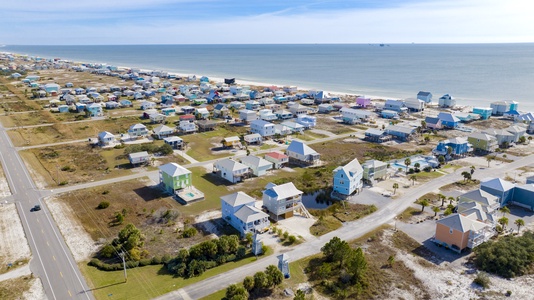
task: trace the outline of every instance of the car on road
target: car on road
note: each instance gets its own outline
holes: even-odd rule
[[[33,211],[31,212],[36,211],[40,211],[41,210],[41,206],[39,205],[34,205],[36,206],[32,207],[30,211]]]

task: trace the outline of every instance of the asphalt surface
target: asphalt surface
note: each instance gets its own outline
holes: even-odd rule
[[[26,167],[9,138],[4,127],[0,124],[0,159],[9,185],[12,193],[12,199],[15,203],[33,256],[30,264],[30,268],[33,274],[41,279],[47,299],[95,299],[78,268],[72,255],[46,206],[41,200],[43,193],[37,189]],[[41,210],[35,212],[30,210],[37,204],[41,205]]]

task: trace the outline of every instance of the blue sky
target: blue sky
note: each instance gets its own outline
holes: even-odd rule
[[[285,0],[262,1],[258,0],[112,0],[51,0],[27,0],[2,3],[0,13],[0,44],[209,44],[284,43],[475,43],[534,42],[534,22],[530,20],[534,14],[534,6],[527,0],[351,0]]]

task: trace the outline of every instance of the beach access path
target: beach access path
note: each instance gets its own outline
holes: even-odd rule
[[[445,185],[458,181],[461,177],[460,173],[470,169],[467,167],[458,169],[454,172],[426,183],[420,187],[406,191],[404,195],[394,200],[374,213],[356,221],[350,222],[336,231],[331,232],[311,241],[302,243],[286,253],[289,257],[291,261],[297,260],[319,253],[322,246],[335,236],[347,241],[359,238],[382,225],[392,222],[396,216],[400,214],[416,200],[427,193],[434,191]],[[245,276],[251,276],[258,271],[262,271],[269,265],[277,265],[278,261],[276,257],[279,253],[275,253],[267,257],[262,258],[257,261],[232,270],[198,282],[156,298],[154,299],[161,300],[181,299],[185,300],[202,298],[225,288],[231,284],[241,282]],[[530,155],[517,160],[508,164],[503,164],[498,167],[487,168],[483,170],[478,170],[476,175],[480,178],[491,177],[500,177],[512,170],[529,165],[533,163],[534,155]]]

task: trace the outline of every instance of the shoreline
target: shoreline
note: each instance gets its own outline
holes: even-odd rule
[[[263,86],[275,86],[279,87],[290,86],[296,86],[298,91],[322,91],[326,94],[331,96],[346,97],[362,97],[369,98],[374,101],[396,100],[400,100],[412,98],[416,98],[416,92],[414,92],[414,96],[401,97],[395,96],[386,96],[373,94],[345,92],[330,90],[326,90],[319,88],[311,88],[307,86],[300,86],[293,84],[285,84],[269,83],[258,81],[237,78],[229,76],[228,78],[235,78],[236,82],[236,85]],[[157,68],[149,68],[137,66],[121,66],[117,65],[117,69],[128,70],[133,68],[143,71],[155,71],[157,70],[166,72],[170,74],[182,77],[195,76],[198,78],[204,76],[208,77],[211,82],[224,82],[224,77],[213,76],[213,77],[207,74],[200,75],[195,72],[191,72],[194,74],[186,74],[182,72],[169,69]],[[462,101],[472,102],[476,99],[466,98],[456,98],[457,102],[460,102],[453,111],[470,112],[470,110],[466,111],[466,109],[471,109],[475,107],[489,107],[489,104],[494,101],[487,100],[487,104],[476,105],[472,104],[462,104]],[[114,65],[113,63],[106,62],[86,61],[77,59],[61,58],[58,59],[75,64],[91,64]],[[24,54],[6,51],[1,52],[2,53],[12,54],[17,56],[40,57],[46,60],[53,58],[43,56]],[[433,107],[437,107],[437,101],[433,101],[429,104]],[[520,111],[521,113],[528,112],[528,111]],[[506,101],[504,100],[494,100],[497,101]]]

